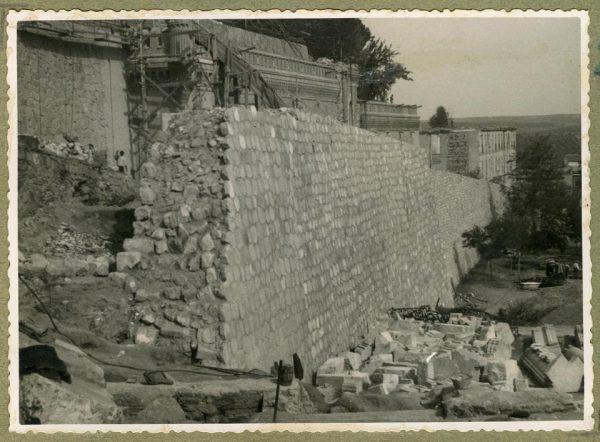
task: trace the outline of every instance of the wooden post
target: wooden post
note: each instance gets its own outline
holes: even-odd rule
[[[229,46],[227,46],[226,49],[225,63],[224,78],[223,88],[224,102],[224,107],[229,107],[229,99],[230,65],[230,55],[231,51]]]
[[[144,151],[146,147],[148,130],[148,120],[147,122],[148,113],[147,94],[146,83],[145,64],[143,47],[145,39],[143,33],[143,27],[141,22],[140,25],[139,48],[140,78],[141,82],[140,83],[141,90],[140,95],[142,111],[142,116],[143,120],[142,127],[143,134],[140,138],[141,142],[138,148],[138,164],[134,165],[131,165],[133,170],[135,170],[146,160],[142,158],[143,149]]]
[[[277,377],[276,390],[274,407],[273,418],[273,423],[276,423],[278,407],[279,396],[280,388],[281,376],[282,374],[283,362],[281,359],[277,368]]]
[[[246,108],[248,105],[248,92],[250,81],[250,72],[248,72],[248,75],[245,82],[244,93],[244,104]]]

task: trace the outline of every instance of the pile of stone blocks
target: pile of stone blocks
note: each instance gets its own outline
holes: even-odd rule
[[[514,338],[511,328],[506,322],[484,321],[480,317],[452,314],[447,322],[425,322],[397,317],[380,325],[376,335],[356,346],[353,350],[329,359],[318,369],[316,380],[317,386],[333,388],[335,397],[366,393],[381,395],[419,392],[426,395],[421,404],[426,407],[435,407],[442,404],[452,416],[470,416],[478,413],[477,409],[516,409],[519,401],[524,401],[531,410],[542,410],[547,407],[565,410],[574,408],[572,398],[564,393],[579,391],[583,373],[583,362],[577,347],[569,347],[571,359],[564,357],[554,326],[548,325],[533,330],[532,335],[533,342],[519,361],[512,357]],[[528,371],[544,388],[534,388],[521,370],[521,366]],[[488,397],[490,404],[482,406]],[[469,379],[463,385],[460,379]]]
[[[355,347],[353,351],[328,359],[317,371],[317,385],[331,384],[338,393],[351,392],[359,393],[364,390],[386,394],[399,390],[406,391],[407,384],[425,391],[447,383],[455,376],[467,376],[477,383],[481,381],[491,386],[496,390],[513,391],[516,383],[522,388],[523,377],[515,359],[510,358],[514,337],[507,323],[484,322],[478,317],[453,314],[448,322],[425,323],[421,321],[397,318],[375,336],[372,342],[364,342]]]
[[[542,386],[551,388],[560,392],[578,392],[582,385],[584,373],[583,351],[576,347],[566,346],[562,349],[554,327],[548,324],[532,329],[532,344],[525,351],[518,363]],[[575,341],[578,331],[576,326],[575,331]]]

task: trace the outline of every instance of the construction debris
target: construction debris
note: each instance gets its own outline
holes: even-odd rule
[[[317,369],[316,384],[321,388],[330,387],[334,390],[333,400],[339,398],[333,410],[348,411],[370,411],[361,406],[357,408],[352,397],[361,398],[365,395],[384,397],[397,395],[426,394],[420,402],[422,407],[434,408],[442,405],[447,415],[455,417],[469,417],[479,414],[506,413],[510,416],[540,412],[572,410],[575,406],[572,397],[564,394],[580,390],[583,374],[583,352],[576,347],[567,346],[563,349],[555,328],[549,324],[534,328],[531,333],[533,342],[518,361],[513,357],[515,337],[509,324],[455,312],[440,316],[432,308],[420,307],[413,309],[394,309],[390,320],[384,322],[370,341],[365,341],[354,348],[354,352],[347,352],[327,360]],[[545,388],[530,388],[530,382]]]
[[[58,143],[41,140],[39,144],[39,149],[49,152],[60,157],[65,157],[72,158],[89,163],[93,163],[94,159],[94,146],[90,144],[85,145],[75,140],[68,140]]]

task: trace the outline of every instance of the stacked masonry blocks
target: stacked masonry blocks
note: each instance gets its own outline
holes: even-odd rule
[[[330,354],[346,350],[367,332],[369,322],[390,307],[435,303],[439,297],[442,304],[451,304],[451,291],[438,235],[439,228],[435,214],[433,188],[424,153],[415,147],[319,116],[295,111],[258,112],[231,108],[227,113],[226,155],[232,200],[229,216],[231,247],[227,255],[229,278],[222,291],[234,308],[228,319],[229,335],[224,344],[224,359],[232,366],[267,367],[280,357],[288,358],[294,351],[313,369]]]
[[[253,109],[234,108],[201,114],[183,114],[173,123],[167,140],[153,150],[153,160],[142,168],[144,176],[140,197],[147,202],[138,210],[143,218],[134,227],[145,256],[140,266],[147,268],[147,277],[163,286],[161,298],[137,303],[136,308],[153,308],[160,322],[143,326],[161,328],[165,321],[174,321],[162,338],[183,345],[191,339],[213,351],[230,367],[267,369],[273,362],[298,353],[307,370],[314,369],[330,355],[342,352],[361,342],[378,315],[393,307],[452,303],[450,279],[458,271],[450,250],[463,231],[491,217],[489,188],[482,182],[428,169],[424,152],[419,148],[322,117],[294,110],[260,111]],[[208,234],[213,242],[211,251],[201,245]],[[154,251],[148,254],[149,238],[153,241]],[[455,202],[446,205],[445,198]]]
[[[116,49],[98,48],[98,46],[60,42],[54,39],[22,32],[18,32],[18,79],[20,86],[18,100],[19,111],[18,116],[19,134],[28,134],[55,141],[64,141],[63,134],[80,137],[81,142],[93,144],[98,151],[113,143],[110,139],[110,110],[106,105],[108,101],[106,94],[107,88],[109,59],[111,63],[122,63],[123,55]]]
[[[482,226],[486,225],[493,219],[494,213],[502,213],[504,201],[499,186],[484,180],[479,180],[441,171],[429,170],[435,190],[434,196],[436,209],[436,215],[439,221],[440,235],[449,276],[456,284],[473,268],[478,261],[479,257],[474,249],[464,248],[461,234],[476,225]]]

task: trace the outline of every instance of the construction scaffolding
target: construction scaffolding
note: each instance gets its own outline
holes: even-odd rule
[[[128,115],[132,148],[131,157],[132,171],[136,177],[140,167],[147,159],[148,151],[156,136],[163,129],[164,123],[158,124],[157,117],[164,113],[176,113],[186,109],[208,109],[215,106],[226,107],[233,105],[250,105],[274,108],[281,107],[283,102],[260,74],[240,54],[253,48],[238,49],[220,41],[218,37],[205,29],[198,21],[167,20],[163,21],[141,21],[130,25],[127,34],[131,54],[126,65],[128,84],[127,90],[129,107]]]

